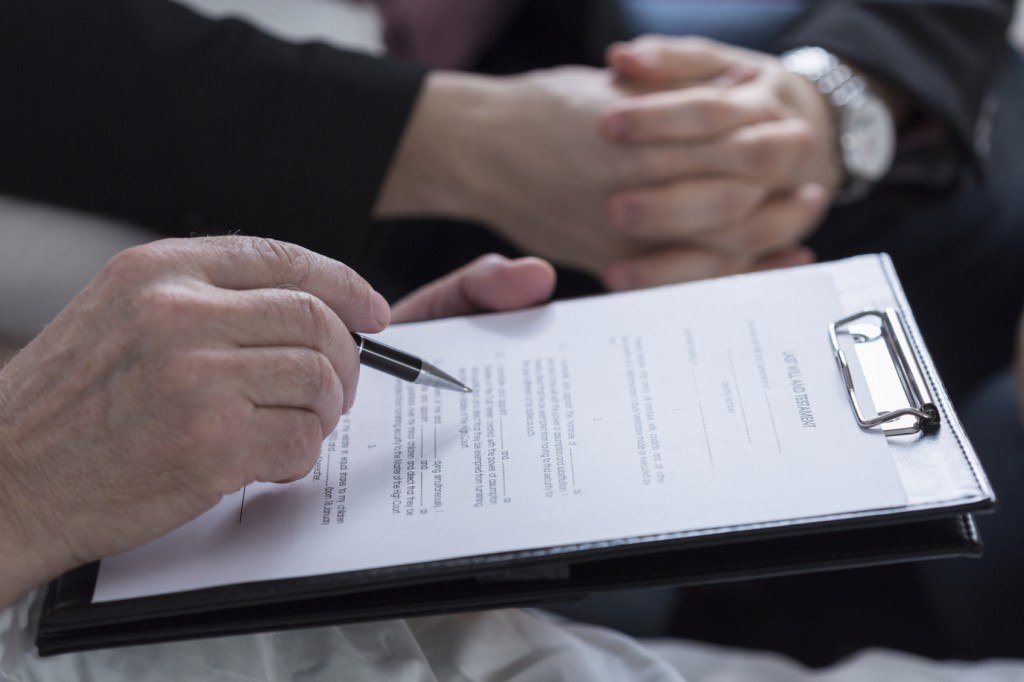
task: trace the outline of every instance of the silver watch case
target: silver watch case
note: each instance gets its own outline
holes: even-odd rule
[[[834,55],[820,47],[802,47],[784,53],[781,57],[783,67],[810,80],[829,101],[837,115],[838,137],[841,159],[850,185],[862,185],[874,183],[886,175],[892,165],[896,147],[896,133],[892,115],[885,103],[871,91],[865,79],[857,74]]]
[[[886,175],[891,168],[895,153],[896,143],[896,134],[891,114],[882,100],[866,90],[854,102],[840,110],[840,127],[839,140],[842,158],[848,175],[860,178],[869,182],[876,182]]]

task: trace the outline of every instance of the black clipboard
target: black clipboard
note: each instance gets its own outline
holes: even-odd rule
[[[597,591],[645,586],[697,584],[942,557],[979,555],[982,547],[971,514],[992,509],[996,499],[927,353],[889,258],[883,254],[817,265],[832,274],[848,316],[822,325],[822,343],[830,341],[851,402],[851,416],[864,428],[883,428],[909,499],[903,507],[578,544],[469,557],[320,576],[242,584],[113,602],[91,603],[98,566],[85,566],[52,582],[43,609],[36,641],[40,655],[106,647],[512,606],[532,606],[580,598]]]

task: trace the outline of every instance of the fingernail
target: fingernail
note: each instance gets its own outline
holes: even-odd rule
[[[380,293],[373,291],[371,295],[371,307],[374,318],[380,327],[385,327],[389,324],[391,316],[390,306],[384,297]]]
[[[621,200],[614,203],[612,207],[612,222],[617,226],[621,228],[629,228],[634,224],[639,213],[639,207],[633,200]]]
[[[604,128],[606,133],[610,138],[618,140],[624,139],[627,136],[629,125],[627,117],[624,112],[617,112],[612,114],[606,119]]]
[[[811,183],[803,186],[800,191],[802,198],[807,202],[820,205],[827,203],[828,193],[826,189],[821,185],[815,183]]]
[[[639,66],[646,68],[652,68],[657,65],[659,56],[657,51],[649,45],[635,45],[630,48],[630,53]]]

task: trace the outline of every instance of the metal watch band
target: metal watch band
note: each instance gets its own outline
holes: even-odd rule
[[[872,180],[851,168],[847,150],[844,145],[847,116],[870,100],[881,101],[871,91],[866,79],[858,74],[836,56],[821,47],[810,46],[789,50],[781,55],[780,60],[785,69],[810,80],[827,99],[835,112],[840,148],[840,157],[846,176],[846,183],[836,191],[835,203],[849,203],[862,198],[870,192]]]

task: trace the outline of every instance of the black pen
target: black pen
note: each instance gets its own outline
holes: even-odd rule
[[[417,384],[463,392],[472,392],[470,388],[428,362],[399,350],[364,337],[357,333],[350,332],[358,345],[359,359],[361,364],[386,373],[397,378]]]

